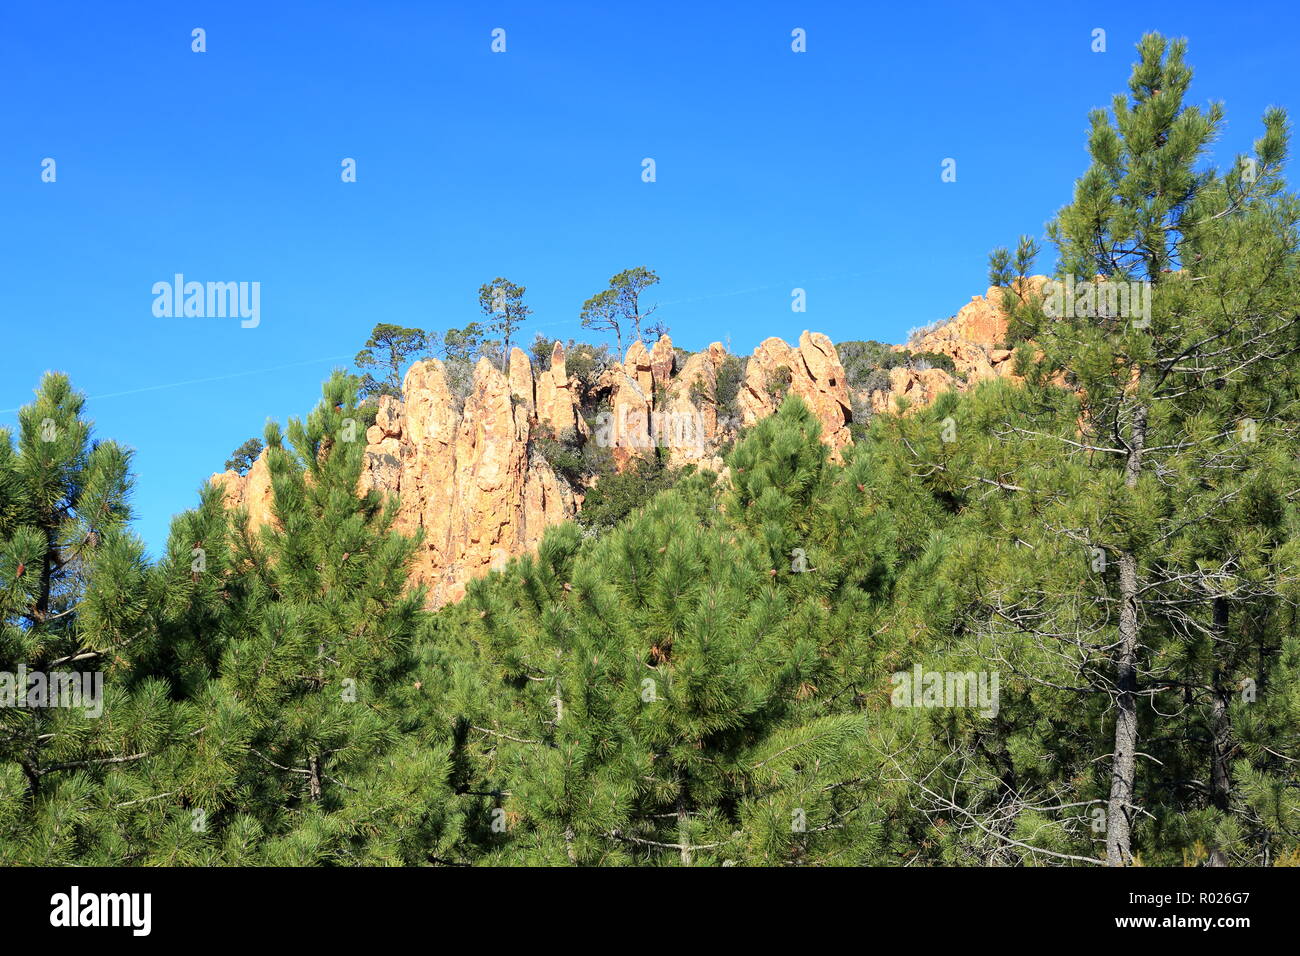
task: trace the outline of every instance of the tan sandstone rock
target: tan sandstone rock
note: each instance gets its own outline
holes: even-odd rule
[[[461,408],[452,394],[444,365],[434,358],[415,363],[405,375],[402,400],[380,397],[374,426],[367,430],[364,467],[357,491],[397,495],[400,502],[396,528],[406,534],[423,533],[410,578],[427,589],[434,607],[463,597],[467,582],[536,547],[547,527],[575,516],[586,489],[572,488],[558,477],[533,443],[540,425],[559,435],[573,427],[586,434],[577,382],[568,378],[563,345],[555,342],[548,367],[535,374],[525,352],[512,348],[505,374],[485,359],[476,366],[469,394]],[[717,376],[729,353],[719,342],[681,362],[666,334],[650,348],[638,340],[602,374],[595,391],[610,403],[606,419],[591,438],[610,447],[617,469],[660,446],[673,466],[695,464],[723,472],[718,446],[733,437],[738,424],[719,412]],[[771,337],[754,349],[737,401],[741,422],[750,426],[776,410],[779,394],[787,390],[803,399],[822,424],[822,437],[836,459],[851,440],[852,405],[844,371],[832,342],[823,334],[804,331],[796,348]],[[952,321],[927,333],[913,348],[951,355],[966,383],[939,369],[891,369],[889,388],[858,397],[876,413],[892,413],[900,396],[919,408],[943,392],[984,378],[1011,374],[1012,352],[1002,347],[1007,327],[996,288],[965,306]],[[230,508],[246,508],[255,528],[273,521],[270,477],[264,452],[243,477],[232,471],[212,476]]]
[[[209,482],[222,490],[226,507],[233,510],[242,508],[247,511],[251,528],[254,532],[261,527],[274,521],[271,478],[267,461],[268,450],[264,449],[244,476],[232,470],[213,475]]]
[[[952,388],[957,381],[945,370],[937,368],[919,370],[897,367],[890,370],[890,389],[872,392],[869,397],[873,413],[891,413],[897,410],[897,398],[907,399],[910,408],[914,409],[930,404],[939,394]]]
[[[781,397],[787,390],[805,401],[822,424],[822,441],[829,445],[835,458],[839,458],[839,451],[852,442],[848,427],[852,420],[851,401],[844,371],[833,345],[824,334],[804,331],[797,348],[792,348],[779,338],[767,338],[756,349],[748,365],[739,400],[744,424],[751,425],[775,412]]]
[[[473,382],[462,411],[457,412],[441,362],[432,359],[418,363],[406,374],[404,417],[394,428],[401,437],[388,436],[366,450],[370,486],[400,496],[399,526],[407,533],[424,532],[411,577],[426,588],[435,607],[462,597],[467,582],[536,547],[546,526],[571,518],[577,512],[574,496],[539,455],[530,452],[530,428],[534,412],[531,366],[523,352],[513,350],[508,378],[484,358],[475,367]],[[402,448],[394,482],[392,442]]]
[[[579,401],[574,383],[569,381],[566,366],[566,352],[561,342],[557,341],[553,345],[549,368],[538,373],[535,387],[537,419],[549,426],[557,437],[572,427],[584,435],[587,431],[586,425],[580,414]]]
[[[949,321],[927,332],[906,346],[893,346],[895,351],[932,352],[950,356],[959,377],[933,375],[937,370],[901,370],[908,374],[895,376],[899,369],[891,370],[891,388],[871,393],[869,400],[873,411],[893,410],[896,396],[908,397],[914,406],[932,401],[938,392],[951,388],[964,390],[987,379],[1014,376],[1014,352],[1004,347],[1008,330],[1006,314],[1002,304],[1003,289],[991,286],[984,295],[976,295]],[[1019,294],[1040,293],[1048,279],[1043,276],[1032,276],[1014,287]]]
[[[714,452],[721,438],[716,400],[717,372],[728,354],[722,344],[714,342],[707,350],[689,355],[676,376],[669,381],[663,391],[666,400],[658,421],[660,437],[668,451],[670,465],[698,464],[718,471],[723,464]]]
[[[611,388],[610,420],[602,423],[595,436],[597,441],[610,447],[616,469],[622,470],[635,458],[648,454],[654,447],[651,432],[651,414],[653,410],[654,380],[650,353],[638,339],[629,348],[623,363],[614,363],[603,376]]]

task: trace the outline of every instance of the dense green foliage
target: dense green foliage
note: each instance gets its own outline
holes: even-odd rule
[[[548,425],[540,424],[534,429],[532,437],[533,446],[542,456],[558,476],[575,488],[580,488],[597,479],[608,477],[614,474],[613,458],[609,448],[602,446],[574,428],[564,428],[558,436]]]
[[[668,468],[661,457],[651,454],[634,459],[620,472],[614,472],[611,467],[588,492],[578,520],[583,527],[591,529],[609,529],[617,525],[635,510],[646,504],[659,492],[673,486],[692,466],[676,470]]]
[[[870,391],[889,388],[889,370],[898,367],[925,368],[940,368],[957,378],[958,374],[952,357],[943,353],[897,349],[874,340],[837,342],[836,349],[844,368],[850,389]]]
[[[1287,120],[1270,110],[1255,155],[1224,173],[1197,165],[1222,117],[1185,106],[1182,46],[1147,37],[1128,97],[1093,118],[1090,167],[1050,228],[1061,278],[1149,283],[1150,315],[1053,311],[1026,283],[1033,243],[992,255],[993,280],[1008,291],[1021,382],[998,379],[860,428],[840,461],[831,458],[814,415],[794,396],[741,435],[721,476],[645,459],[588,487],[579,521],[549,528],[536,552],[470,584],[465,600],[431,613],[405,573],[419,542],[394,531],[395,501],[355,494],[363,460],[357,378],[335,374],[311,415],[265,433],[276,523],[256,531],[210,487],[174,522],[165,554],[151,565],[129,530],[130,457],[118,444],[96,440],[66,377],[48,375],[13,435],[0,431],[0,679],[19,671],[103,676],[102,712],[48,700],[0,705],[0,863],[49,864],[1249,865],[1300,864],[1300,205],[1282,186]],[[537,435],[538,451],[576,482],[595,468],[575,435]],[[870,342],[840,346],[852,382],[893,359]],[[569,352],[593,379],[607,354]]]

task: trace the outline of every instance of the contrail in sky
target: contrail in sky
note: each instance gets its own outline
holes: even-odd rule
[[[181,381],[147,386],[127,390],[88,396],[89,401],[118,397],[205,383],[223,381],[236,378],[333,361],[352,360],[349,354],[302,361],[269,367]],[[20,408],[0,409],[0,414],[16,413]]]

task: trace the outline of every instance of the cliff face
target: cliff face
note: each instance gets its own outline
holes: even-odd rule
[[[778,338],[768,338],[758,346],[746,369],[744,384],[739,397],[744,425],[751,425],[774,412],[787,392],[803,399],[821,421],[823,441],[830,445],[834,458],[851,440],[848,426],[852,422],[851,401],[845,373],[834,346],[824,334],[804,331],[797,348],[792,348]]]
[[[244,508],[248,511],[251,525],[256,528],[272,521],[272,490],[265,450],[244,476],[232,470],[213,475],[209,481],[223,491],[226,507],[231,509]]]
[[[404,377],[402,402],[386,395],[380,399],[375,423],[366,433],[365,467],[358,487],[399,496],[398,529],[408,533],[423,531],[423,542],[412,571],[412,580],[427,587],[434,607],[462,598],[467,582],[536,547],[546,527],[577,515],[583,490],[570,487],[540,453],[534,440],[543,428],[558,437],[571,429],[608,450],[618,470],[658,447],[673,466],[692,464],[722,470],[718,448],[745,427],[773,413],[786,393],[801,396],[821,422],[823,439],[836,460],[851,442],[852,394],[836,349],[826,335],[804,331],[796,348],[774,337],[761,342],[746,365],[737,395],[729,406],[719,401],[719,374],[730,356],[719,342],[682,360],[666,335],[649,348],[639,341],[602,373],[590,395],[581,396],[578,380],[567,373],[565,349],[556,341],[547,367],[535,374],[527,355],[513,348],[505,375],[484,358],[476,366],[470,391],[459,412],[442,363],[434,358],[415,363]],[[965,388],[989,377],[1011,375],[1011,352],[998,347],[1007,334],[997,289],[975,297],[953,320],[919,338],[909,348],[951,356],[961,379],[941,369],[893,368],[888,387],[861,396],[875,413],[891,412],[899,395],[923,405],[948,388]],[[270,481],[264,454],[243,477],[232,471],[212,476],[230,507],[247,507],[254,528],[272,521]],[[594,433],[581,413],[582,397],[600,402]]]
[[[1007,317],[1001,306],[1002,289],[990,287],[983,296],[976,295],[948,322],[928,331],[906,346],[894,346],[894,351],[930,352],[951,357],[957,373],[955,377],[942,368],[918,369],[899,367],[890,370],[890,388],[864,395],[874,413],[894,411],[896,398],[904,397],[917,407],[931,403],[939,393],[951,389],[963,390],[990,378],[1013,377],[1013,351],[1002,347],[1007,335]],[[1023,292],[1040,293],[1048,277],[1034,276],[1025,280]]]
[[[534,379],[528,358],[517,349],[512,351],[508,378],[485,359],[479,361],[462,413],[457,414],[441,361],[432,358],[418,363],[405,375],[403,403],[384,395],[377,422],[367,433],[366,464],[360,487],[398,495],[401,502],[397,527],[408,533],[423,530],[423,543],[412,572],[413,580],[426,586],[435,606],[461,598],[467,581],[537,546],[545,527],[574,516],[577,506],[575,495],[531,445],[530,437],[539,418]],[[557,389],[553,374],[563,372],[563,351],[559,348],[550,368],[540,378],[545,390],[545,422],[572,428],[577,408],[565,399],[572,394],[567,382]]]

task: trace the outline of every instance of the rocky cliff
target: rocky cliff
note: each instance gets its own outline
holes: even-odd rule
[[[987,379],[1013,376],[1013,352],[1003,346],[1007,336],[1007,318],[1001,306],[1002,289],[990,287],[984,295],[976,295],[948,321],[926,331],[904,346],[894,346],[895,351],[945,354],[952,359],[956,376],[940,368],[923,369],[904,367],[890,369],[890,388],[873,391],[864,397],[874,413],[893,411],[897,398],[907,398],[912,405],[922,406],[932,401],[939,393],[951,389],[964,390]],[[1039,293],[1048,278],[1034,275],[1025,281],[1024,292]]]
[[[535,370],[523,351],[512,349],[505,374],[485,359],[479,361],[463,404],[454,397],[443,364],[435,358],[418,362],[406,373],[401,401],[386,395],[379,400],[375,422],[366,433],[365,467],[359,489],[395,494],[400,499],[399,530],[424,533],[411,579],[426,586],[435,607],[461,598],[468,581],[535,547],[547,526],[576,516],[585,490],[562,479],[538,449],[538,435],[576,435],[607,449],[617,470],[658,448],[673,466],[692,464],[722,470],[719,449],[743,428],[773,413],[787,393],[801,396],[821,422],[823,439],[836,459],[850,442],[855,396],[834,345],[824,334],[804,331],[795,347],[775,337],[762,341],[739,373],[739,365],[720,343],[686,356],[664,335],[650,348],[638,340],[586,390],[567,370],[565,347],[555,342],[546,368]],[[1001,347],[1007,328],[996,288],[963,307],[953,319],[909,343],[909,350],[950,356],[957,376],[939,368],[901,366],[891,369],[888,387],[855,393],[860,405],[880,414],[892,411],[899,396],[924,405],[940,392],[1011,374],[1011,352]],[[264,454],[244,476],[230,470],[211,479],[224,490],[228,506],[247,508],[254,527],[272,521],[270,481]],[[719,394],[728,360],[734,363],[733,397]]]

